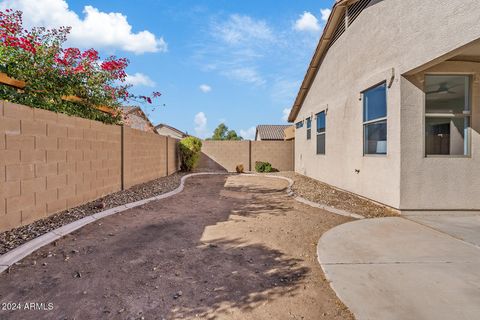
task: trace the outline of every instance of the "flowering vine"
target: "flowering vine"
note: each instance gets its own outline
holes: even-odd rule
[[[131,85],[126,83],[127,78],[126,69],[129,63],[128,59],[111,56],[101,61],[99,53],[94,48],[83,51],[77,48],[64,47],[70,31],[70,27],[64,27],[49,29],[40,27],[27,30],[23,28],[22,12],[8,9],[0,13],[0,71],[15,79],[25,81],[27,86],[20,91],[7,86],[0,86],[0,99],[16,102],[60,112],[77,115],[112,123],[118,122],[121,118],[116,114],[105,114],[97,110],[94,106],[107,106],[117,110],[122,105],[134,102],[152,105],[162,95],[157,91],[148,96],[131,94]],[[65,101],[64,96],[76,96],[81,103]]]

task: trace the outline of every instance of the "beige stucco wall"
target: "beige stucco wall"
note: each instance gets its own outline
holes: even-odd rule
[[[372,2],[330,49],[323,62],[295,122],[327,109],[326,126],[326,155],[315,155],[315,119],[312,123],[312,140],[306,141],[306,126],[296,131],[295,142],[295,171],[396,208],[407,206],[422,207],[421,203],[412,199],[407,201],[406,197],[414,198],[413,193],[401,195],[409,186],[401,187],[409,170],[402,165],[401,148],[408,141],[402,141],[401,126],[417,126],[416,132],[423,130],[420,123],[402,115],[415,107],[423,111],[418,99],[411,108],[402,108],[402,96],[409,96],[413,88],[404,84],[401,75],[443,55],[480,37],[480,7],[477,0],[385,0]],[[392,71],[395,77],[391,87],[387,90],[388,156],[363,156],[363,137],[361,92],[373,85],[391,79]],[[467,161],[462,159],[463,163],[444,161],[438,166],[448,171],[448,165],[463,166]],[[427,198],[432,192],[433,183],[424,191]],[[423,133],[416,138],[423,143]],[[458,184],[458,177],[449,182]],[[454,207],[460,204],[454,201]],[[480,207],[478,201],[475,206]]]
[[[478,79],[480,79],[480,63],[458,62],[452,62],[443,63],[419,73],[414,77],[402,78],[402,123],[409,124],[402,126],[401,137],[402,141],[401,209],[406,210],[480,210],[480,104],[480,87]],[[453,73],[472,74],[474,80],[472,84],[472,124],[470,132],[471,140],[470,149],[472,154],[466,157],[452,156],[441,156],[425,157],[424,127],[425,113],[425,94],[421,89],[425,73],[432,74],[438,73],[443,74]]]

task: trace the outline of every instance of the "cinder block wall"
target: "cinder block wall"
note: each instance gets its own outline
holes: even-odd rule
[[[167,137],[156,134],[129,128],[124,126],[124,164],[123,168],[124,188],[128,188],[134,185],[153,180],[167,175],[167,164],[166,159]]]
[[[97,122],[1,101],[0,103],[0,230],[5,230],[27,224],[55,213],[95,199],[112,192],[120,190],[121,186],[120,168],[121,164],[120,127],[107,125]]]
[[[249,141],[213,141],[207,140],[202,142],[202,152],[211,159],[216,162],[230,172],[234,172],[237,165],[243,164],[246,171],[250,170],[249,169],[249,164],[250,160],[249,153]]]
[[[270,162],[273,167],[281,171],[294,171],[294,145],[293,141],[203,141],[202,152],[211,159],[216,162],[230,172],[234,172],[237,165],[243,164],[246,171],[250,170],[255,171],[255,161],[263,161]]]
[[[177,152],[177,144],[181,140],[170,137],[166,137],[168,138],[167,145],[167,175],[173,174],[179,170],[179,158]]]
[[[168,153],[168,175],[178,170],[178,160],[176,144],[178,140],[129,128],[124,128],[123,147],[124,164],[122,172],[122,127],[56,113],[40,109],[0,101],[0,232],[24,225],[62,211],[88,202],[122,189],[122,175],[125,188],[167,175],[167,151]]]
[[[251,141],[251,158],[252,162],[251,167],[253,172],[255,169],[255,161],[265,161],[271,163],[273,168],[275,168],[281,171],[294,171],[294,145],[293,141]]]

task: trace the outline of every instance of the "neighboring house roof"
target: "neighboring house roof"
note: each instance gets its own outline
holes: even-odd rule
[[[162,128],[166,128],[177,133],[183,137],[186,137],[187,135],[187,134],[180,130],[166,124],[159,124],[155,126],[156,131],[157,130]]]
[[[146,114],[144,113],[140,107],[130,106],[124,106],[119,108],[122,114],[124,124],[129,127],[139,130],[156,133],[155,127],[153,125],[150,121]]]
[[[289,125],[258,125],[256,128],[256,134],[255,139],[256,141],[259,135],[261,140],[284,140],[285,136],[285,134],[284,130],[289,127],[291,126]]]
[[[311,61],[306,73],[303,81],[289,115],[288,120],[290,122],[294,122],[301,108],[309,90],[313,82],[324,57],[327,52],[331,41],[336,41],[336,31],[340,22],[345,23],[344,13],[345,14],[347,7],[359,1],[360,0],[336,0],[328,20]]]

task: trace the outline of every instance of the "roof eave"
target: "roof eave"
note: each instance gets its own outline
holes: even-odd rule
[[[334,5],[321,37],[315,51],[300,88],[290,112],[288,119],[288,122],[294,122],[312,85],[321,63],[326,53],[332,36],[340,20],[344,11],[349,4],[359,0],[338,0]]]

